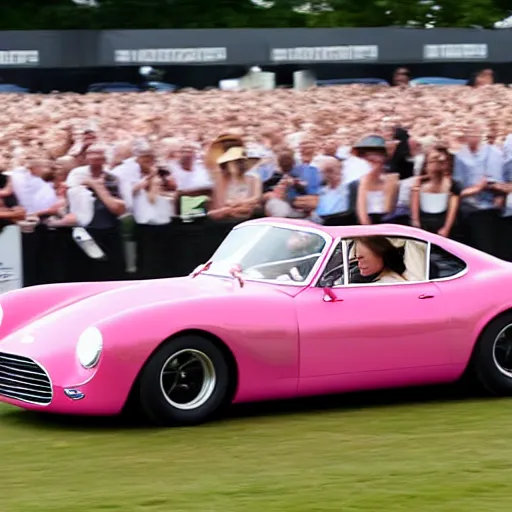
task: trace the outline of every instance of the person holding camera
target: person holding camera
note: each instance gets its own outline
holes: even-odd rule
[[[321,174],[317,168],[306,164],[296,165],[293,151],[285,149],[278,154],[278,168],[270,178],[263,183],[263,197],[265,205],[265,212],[267,216],[298,218],[308,217],[317,207],[321,183]]]
[[[166,277],[167,257],[166,245],[169,237],[169,225],[175,213],[173,192],[177,187],[170,173],[165,167],[156,165],[156,159],[153,150],[149,147],[138,151],[137,162],[139,173],[137,181],[133,183],[131,188],[133,217],[135,221],[134,232],[137,248],[136,264],[138,276],[143,279],[148,279]]]

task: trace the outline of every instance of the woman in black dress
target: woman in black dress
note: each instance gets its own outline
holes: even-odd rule
[[[427,154],[422,172],[411,190],[411,217],[412,225],[440,235],[448,238],[452,232],[457,216],[460,201],[461,185],[452,178],[453,157],[445,147],[436,147]]]

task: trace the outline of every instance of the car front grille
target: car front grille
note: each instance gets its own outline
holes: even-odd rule
[[[8,398],[22,401],[28,403],[42,405],[47,405],[51,403],[53,394],[52,384],[48,375],[44,368],[30,358],[4,353],[0,353],[0,395]]]

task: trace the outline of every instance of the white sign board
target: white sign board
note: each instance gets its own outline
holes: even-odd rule
[[[436,44],[434,45],[424,45],[423,50],[423,56],[425,60],[450,60],[454,59],[458,60],[487,59],[488,55],[488,44]]]
[[[0,66],[11,66],[30,65],[39,64],[39,52],[36,50],[12,50],[6,51],[0,50]]]
[[[8,226],[0,231],[0,294],[17,289],[22,288],[23,284],[23,280],[22,275],[23,271],[22,256],[22,236],[19,226]]]
[[[199,63],[222,62],[227,60],[227,48],[223,47],[215,48],[200,48],[167,48],[145,49],[121,49],[115,50],[114,59],[116,63],[139,64],[148,64],[161,63],[165,64],[180,63]]]
[[[355,61],[374,61],[378,60],[378,45],[345,45],[342,46],[306,47],[284,48],[276,48],[271,50],[271,60],[274,62],[332,62]]]

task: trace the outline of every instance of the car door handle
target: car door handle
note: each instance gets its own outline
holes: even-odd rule
[[[338,297],[332,289],[328,288],[324,288],[324,292],[325,294],[323,298],[324,303],[325,302],[343,302],[343,299]]]
[[[434,298],[434,295],[424,294],[422,294],[417,298],[421,299],[421,300]]]

